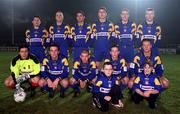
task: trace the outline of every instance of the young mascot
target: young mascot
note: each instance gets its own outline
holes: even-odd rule
[[[113,67],[111,63],[109,62],[105,62],[103,66],[102,73],[99,74],[96,81],[95,85],[93,89],[93,105],[95,106],[102,111],[105,112],[109,110],[109,102],[111,101],[114,106],[118,108],[119,108],[124,106],[121,100],[122,99],[122,95],[119,85],[119,81],[118,77],[114,76],[113,73]]]

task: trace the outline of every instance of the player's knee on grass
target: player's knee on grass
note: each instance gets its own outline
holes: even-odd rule
[[[15,84],[13,80],[12,76],[8,76],[5,80],[4,82],[5,86],[11,89],[13,89],[15,86]]]
[[[60,85],[64,87],[65,88],[67,88],[69,84],[68,79],[64,78],[66,79],[64,79],[60,81]]]
[[[163,77],[161,77],[160,80],[161,83],[163,88],[168,88],[169,86],[169,82],[167,78]]]

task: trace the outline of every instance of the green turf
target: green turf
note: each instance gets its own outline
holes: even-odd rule
[[[54,114],[52,113],[58,114],[56,113],[65,114],[100,114],[101,112],[94,108],[91,104],[91,94],[86,92],[86,90],[82,90],[81,94],[79,97],[75,98],[72,97],[72,90],[70,89],[67,91],[66,96],[64,99],[60,98],[58,92],[56,95],[53,99],[49,99],[47,94],[43,94],[39,91],[34,98],[32,98],[28,97],[25,102],[21,103],[15,103],[13,100],[13,91],[5,88],[4,84],[4,80],[9,74],[9,64],[11,59],[15,54],[16,53],[0,52],[0,113],[10,113],[17,114],[21,113],[42,114]],[[126,89],[125,94],[124,92],[125,96],[124,102],[125,104],[125,108],[121,109],[116,109],[113,107],[111,107],[109,112],[106,113],[109,114],[180,114],[180,80],[179,75],[180,77],[180,55],[163,55],[162,58],[165,68],[165,74],[168,78],[170,82],[170,88],[161,94],[161,98],[159,99],[158,100],[157,105],[158,103],[158,108],[154,110],[149,109],[146,102],[142,102],[141,104],[137,105],[133,104],[129,99]]]

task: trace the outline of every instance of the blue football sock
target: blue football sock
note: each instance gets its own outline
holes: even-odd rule
[[[71,88],[75,90],[76,91],[80,91],[78,84],[74,84],[70,86],[72,87]]]
[[[68,89],[66,87],[65,89],[62,85],[60,88],[60,93],[66,93],[64,92]]]

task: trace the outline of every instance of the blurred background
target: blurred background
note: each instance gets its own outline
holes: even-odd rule
[[[108,11],[108,17],[112,22],[117,23],[119,20],[120,11],[124,8],[128,8],[130,11],[130,18],[138,24],[144,21],[144,16],[146,8],[154,8],[155,12],[155,20],[161,25],[162,29],[162,40],[160,46],[162,48],[178,48],[180,41],[180,15],[179,11],[180,9],[179,4],[180,6],[180,0],[0,0],[1,7],[0,8],[0,43],[1,47],[4,46],[16,46],[21,43],[25,41],[25,32],[27,28],[31,27],[32,19],[34,15],[40,15],[42,22],[42,26],[45,26],[47,30],[52,23],[53,25],[55,12],[58,10],[62,10],[64,13],[65,19],[63,20],[67,23],[71,24],[75,23],[75,12],[78,10],[83,10],[86,14],[86,22],[91,23],[97,19],[97,11],[99,7],[105,6]]]

